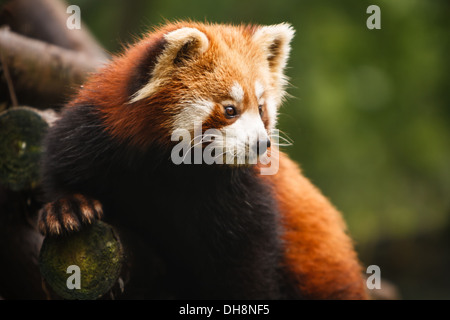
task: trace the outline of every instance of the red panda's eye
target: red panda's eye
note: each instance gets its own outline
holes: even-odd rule
[[[263,105],[259,105],[258,107],[260,116],[263,117],[263,112],[264,114],[263,109]]]
[[[237,115],[236,108],[234,106],[230,105],[229,106],[225,106],[225,113],[226,117],[231,118],[236,116]]]

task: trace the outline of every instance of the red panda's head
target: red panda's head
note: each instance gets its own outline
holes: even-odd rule
[[[278,109],[285,93],[286,78],[284,74],[284,70],[290,49],[290,42],[294,34],[293,29],[287,24],[268,26],[237,26],[179,22],[174,24],[170,24],[147,35],[136,44],[130,47],[99,73],[91,78],[80,93],[76,102],[91,103],[99,106],[107,128],[117,138],[144,148],[153,143],[167,146],[171,145],[171,136],[174,131],[182,129],[194,133],[194,123],[203,123],[203,130],[216,129],[225,133],[226,142],[239,145],[256,143],[263,138],[269,140],[271,130],[275,127]],[[218,139],[217,143],[225,143],[225,139]]]

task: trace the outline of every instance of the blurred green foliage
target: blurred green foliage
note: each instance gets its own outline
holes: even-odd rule
[[[285,150],[300,163],[305,173],[344,214],[356,243],[363,247],[382,240],[410,237],[419,234],[438,232],[450,224],[450,61],[449,57],[450,37],[450,2],[446,0],[400,0],[390,1],[318,0],[314,1],[282,0],[273,1],[247,0],[209,1],[205,0],[137,1],[97,1],[80,0],[70,2],[80,6],[83,19],[104,46],[113,53],[119,51],[122,43],[127,43],[146,30],[167,20],[186,19],[215,22],[273,24],[283,22],[290,22],[296,30],[288,72],[291,85],[287,91],[293,96],[282,106],[278,127],[294,141],[294,145]],[[381,9],[381,30],[370,30],[366,27],[367,7],[376,3]]]

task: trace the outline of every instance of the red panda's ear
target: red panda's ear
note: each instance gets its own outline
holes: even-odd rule
[[[198,29],[189,27],[183,27],[170,32],[164,35],[162,52],[159,53],[156,59],[150,78],[147,83],[132,95],[130,103],[149,97],[169,79],[173,70],[204,53],[209,47],[209,41],[206,35]]]
[[[263,49],[266,54],[272,76],[278,85],[283,88],[285,84],[285,80],[284,71],[290,51],[290,43],[295,33],[295,32],[291,25],[285,23],[276,25],[264,26],[257,28],[253,35],[253,41],[259,45]]]
[[[183,61],[191,59],[207,50],[209,46],[209,41],[206,35],[202,32],[195,28],[186,27],[170,32],[164,36],[167,43],[165,50],[158,60],[158,64],[163,63],[172,63],[176,65],[184,63]]]

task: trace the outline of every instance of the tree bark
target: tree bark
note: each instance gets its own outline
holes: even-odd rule
[[[95,70],[108,61],[109,57],[92,36],[87,27],[82,24],[80,29],[68,29],[67,20],[71,15],[66,11],[68,6],[66,2],[58,0],[11,0],[4,2],[0,10],[0,81],[0,102],[7,101],[9,105],[29,105],[40,108],[58,108],[62,106],[90,72]]]
[[[13,191],[32,190],[38,186],[40,178],[40,165],[41,145],[42,139],[47,129],[57,117],[53,110],[41,111],[32,108],[24,107],[11,108],[0,114],[0,184],[8,188]]]
[[[50,126],[57,118],[55,113],[47,108],[58,109],[66,103],[90,73],[95,71],[110,59],[102,48],[94,39],[83,24],[79,30],[71,30],[65,25],[70,13],[66,13],[67,3],[59,0],[0,0],[0,109],[20,105],[29,105],[34,108],[11,108],[0,114],[0,262],[0,299],[32,299],[61,298],[43,284],[38,262],[39,254],[44,237],[37,231],[38,212],[43,205],[38,181],[40,141],[46,127]],[[110,239],[103,244],[121,245],[117,238],[111,239],[97,228],[97,238],[89,242],[98,248],[102,246],[102,239]],[[108,264],[112,261],[101,257],[94,261],[96,265]],[[29,147],[33,149],[35,157],[27,158]],[[88,297],[97,297],[104,291],[99,291]],[[12,159],[13,166],[3,164]],[[111,275],[110,281],[114,282],[118,279]],[[103,271],[107,266],[98,268],[98,272]]]
[[[106,294],[114,285],[118,279],[121,271],[124,257],[121,243],[115,230],[109,225],[99,220],[90,225],[84,227],[81,231],[61,237],[46,237],[41,248],[39,259],[41,274],[56,294],[63,298],[72,300],[76,299],[80,300],[97,299]],[[67,269],[70,267],[75,269]]]
[[[74,93],[78,86],[82,84],[90,72],[94,71],[102,65],[102,61],[91,57],[82,52],[78,52],[69,50],[37,40],[31,39],[15,33],[4,27],[0,29],[0,53],[3,58],[3,63],[7,65],[13,84],[19,104],[28,104],[39,108],[58,107],[65,103],[70,95]],[[3,96],[7,96],[7,87],[3,79],[4,83],[0,92]]]
[[[8,25],[12,31],[40,41],[67,49],[85,53],[88,56],[105,62],[109,58],[103,49],[92,36],[86,26],[82,25],[80,29],[72,30],[66,27],[66,22],[70,14],[66,12],[68,5],[66,2],[58,0],[10,0],[5,4],[0,12],[0,25]]]

